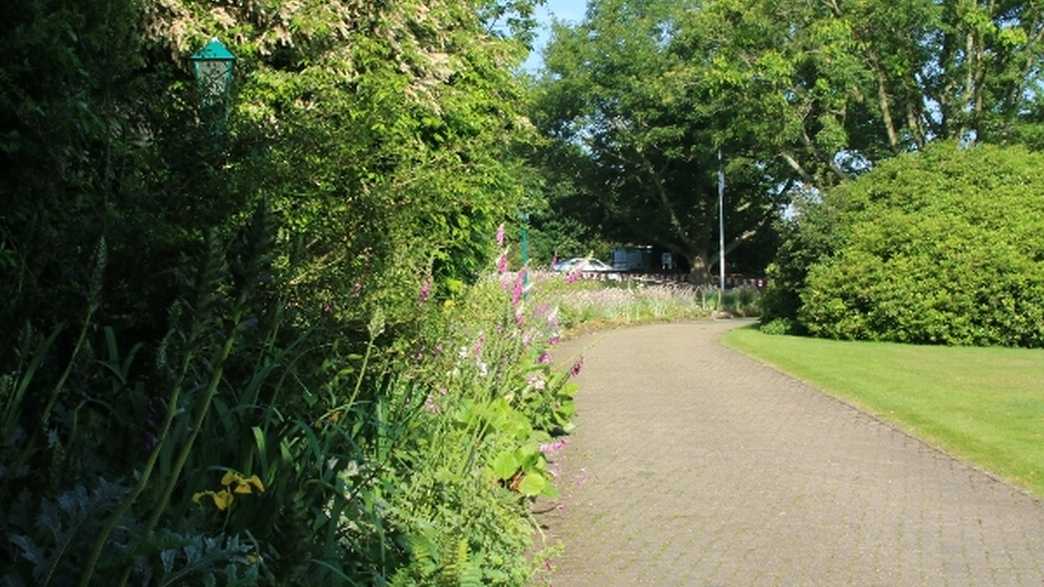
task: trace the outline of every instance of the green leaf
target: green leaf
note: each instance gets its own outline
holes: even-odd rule
[[[503,451],[493,460],[492,468],[494,475],[500,480],[506,480],[512,477],[518,470],[521,464],[515,450],[510,451]]]
[[[524,478],[519,486],[519,492],[526,496],[531,497],[539,495],[543,493],[548,484],[546,478],[541,474],[534,472],[529,472]]]

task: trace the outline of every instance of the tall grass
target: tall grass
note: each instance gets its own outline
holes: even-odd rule
[[[597,325],[618,325],[657,321],[691,320],[709,317],[718,309],[718,289],[696,287],[686,284],[647,284],[635,281],[608,281],[576,279],[557,273],[541,272],[533,275],[537,302],[559,307],[563,324],[568,328]],[[724,292],[721,309],[734,316],[756,316],[759,311],[760,293],[754,288],[738,288]]]

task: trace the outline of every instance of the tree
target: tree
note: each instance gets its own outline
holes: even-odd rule
[[[729,120],[727,134],[755,144],[762,157],[784,160],[792,177],[817,188],[826,189],[897,153],[920,149],[933,140],[949,140],[998,142],[1008,137],[1027,113],[1039,88],[1041,57],[1044,53],[1044,6],[1034,1],[905,0],[887,3],[865,0],[803,0],[799,2],[716,0],[686,12],[677,45],[684,47],[685,72],[704,115]]]
[[[590,3],[586,21],[575,27],[556,26],[545,59],[547,70],[540,84],[535,121],[556,144],[556,152],[584,165],[573,167],[573,185],[577,195],[567,199],[566,208],[590,210],[585,219],[609,238],[657,244],[690,260],[693,278],[705,282],[717,257],[717,149],[725,148],[730,187],[726,213],[732,234],[730,250],[768,228],[787,185],[777,185],[771,162],[749,158],[741,137],[724,141],[721,120],[702,115],[683,73],[686,66],[677,44],[686,14],[699,6],[694,2],[603,0]],[[553,168],[562,158],[557,156],[544,166]]]

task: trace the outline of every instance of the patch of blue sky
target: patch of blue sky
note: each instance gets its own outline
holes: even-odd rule
[[[532,52],[522,66],[523,70],[530,73],[535,73],[543,67],[543,50],[549,41],[550,33],[550,26],[553,20],[575,23],[579,22],[585,17],[587,0],[546,0],[545,4],[537,8],[537,17],[539,25]]]

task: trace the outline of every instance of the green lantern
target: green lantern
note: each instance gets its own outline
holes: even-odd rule
[[[203,106],[208,107],[224,105],[231,91],[234,69],[236,58],[217,38],[212,38],[204,47],[190,57],[194,75],[198,84],[200,99]]]

